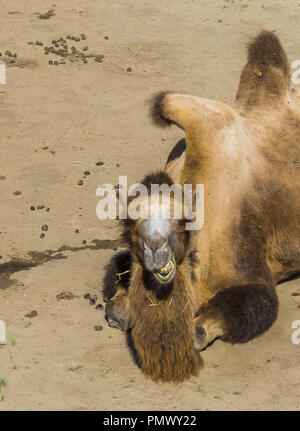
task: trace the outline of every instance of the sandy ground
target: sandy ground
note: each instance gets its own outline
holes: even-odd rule
[[[291,343],[292,321],[300,318],[300,295],[300,282],[294,281],[278,287],[281,306],[278,320],[267,334],[243,346],[231,346],[218,341],[203,354],[206,365],[199,377],[178,385],[152,383],[144,378],[129,356],[122,334],[106,325],[103,310],[96,309],[82,297],[87,292],[99,295],[105,265],[114,252],[111,248],[118,243],[119,233],[117,221],[100,221],[96,216],[96,187],[102,183],[117,184],[119,175],[127,175],[130,183],[139,181],[145,173],[162,167],[169,151],[182,134],[179,130],[160,131],[150,125],[145,102],[154,91],[172,89],[232,103],[245,57],[244,43],[261,28],[277,30],[292,61],[300,58],[299,0],[277,1],[174,0],[170,2],[154,0],[110,1],[76,0],[58,1],[54,7],[49,1],[3,0],[0,14],[2,59],[7,49],[18,55],[16,63],[8,64],[6,85],[0,85],[0,118],[1,128],[0,181],[0,317],[7,325],[7,344],[0,347],[0,378],[8,383],[0,389],[0,410],[56,409],[165,410],[300,409],[300,346]],[[52,39],[85,33],[86,41],[68,43],[77,47],[89,46],[89,53],[105,55],[102,64],[89,57],[88,63],[67,61],[59,66],[47,64],[55,55],[44,55],[44,47],[35,45],[38,40],[50,47]],[[56,298],[63,291],[70,291],[76,296],[71,300]],[[48,19],[39,19],[37,13],[43,13],[52,8],[55,14]],[[29,318],[24,315],[35,310],[38,316]],[[95,332],[94,325],[103,325],[103,331]],[[43,225],[48,225],[48,231],[40,230]],[[96,167],[98,161],[105,163]]]

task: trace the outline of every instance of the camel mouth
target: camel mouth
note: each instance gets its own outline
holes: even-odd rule
[[[158,272],[154,272],[154,274],[157,279],[160,283],[165,283],[170,282],[174,275],[176,270],[176,264],[174,258],[172,258],[172,259],[168,261],[166,265],[161,268],[160,269]]]

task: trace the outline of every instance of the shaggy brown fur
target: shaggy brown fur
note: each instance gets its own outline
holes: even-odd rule
[[[132,257],[131,278],[126,303],[129,347],[145,374],[156,380],[177,382],[196,374],[202,365],[199,352],[218,338],[231,343],[244,343],[265,332],[275,321],[278,309],[278,301],[275,289],[276,284],[300,271],[300,111],[299,96],[294,96],[289,89],[290,71],[286,55],[276,35],[263,30],[248,46],[248,61],[242,72],[234,109],[223,103],[177,93],[161,92],[152,99],[151,115],[155,124],[162,126],[176,125],[185,131],[185,144],[177,144],[170,155],[163,175],[168,175],[170,181],[179,184],[205,184],[205,222],[203,228],[195,233],[185,232],[180,221],[170,221],[170,232],[167,237],[167,248],[174,253],[177,269],[169,288],[157,286],[145,266],[143,243],[150,240],[143,236],[141,222],[129,221],[124,226]],[[118,320],[118,315],[111,306],[111,318]]]
[[[180,267],[174,282],[171,296],[166,300],[160,300],[145,288],[142,278],[142,268],[136,264],[132,275],[129,296],[132,324],[131,336],[136,350],[140,368],[154,380],[179,382],[192,375],[197,376],[203,361],[193,347],[195,329],[194,324],[194,312],[195,306],[192,289],[189,278],[185,276],[184,266]]]

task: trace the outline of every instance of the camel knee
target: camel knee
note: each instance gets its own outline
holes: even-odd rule
[[[259,285],[247,285],[245,286],[234,286],[219,292],[209,301],[207,305],[198,311],[195,321],[195,348],[202,350],[215,340],[219,338],[226,342],[233,344],[238,343],[245,343],[262,334],[270,328],[276,319],[278,311],[278,301],[275,289],[271,286]]]
[[[115,328],[119,329],[124,332],[130,328],[130,323],[128,305],[128,296],[126,290],[121,288],[112,299],[108,300],[105,309],[105,318],[109,326]]]

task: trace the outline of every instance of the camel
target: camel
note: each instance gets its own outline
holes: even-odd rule
[[[126,332],[127,344],[133,358],[145,375],[157,381],[176,383],[197,375],[203,364],[200,352],[217,340],[233,344],[247,342],[267,331],[276,320],[278,309],[277,284],[300,273],[300,98],[290,90],[290,69],[287,57],[277,36],[272,32],[263,30],[248,44],[248,61],[242,71],[233,109],[221,102],[168,91],[155,95],[151,102],[151,114],[154,124],[165,127],[175,124],[184,131],[186,137],[177,143],[171,152],[164,169],[146,176],[142,182],[150,191],[152,184],[204,184],[205,223],[199,231],[187,231],[183,219],[137,220],[122,220],[123,235],[129,249],[115,255],[107,266],[104,280],[103,295],[106,302],[106,317],[109,324]]]

